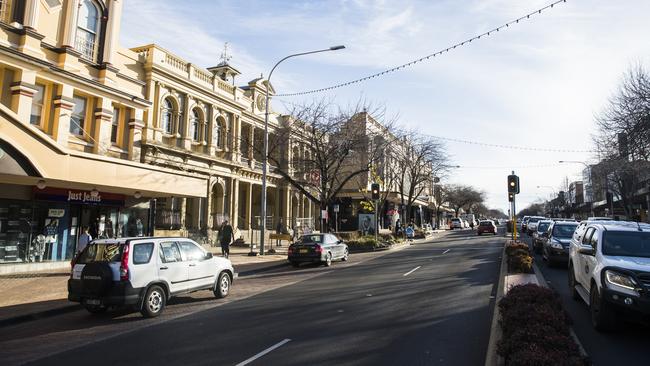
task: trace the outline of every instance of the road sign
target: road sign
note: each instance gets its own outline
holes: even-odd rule
[[[333,207],[333,211],[336,213],[340,212],[339,211],[339,206],[338,204],[334,204]]]

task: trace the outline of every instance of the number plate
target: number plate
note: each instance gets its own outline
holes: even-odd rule
[[[307,249],[301,249],[300,248],[299,253],[304,254],[308,253],[310,251]]]
[[[100,300],[96,299],[88,299],[84,302],[88,305],[100,305]]]

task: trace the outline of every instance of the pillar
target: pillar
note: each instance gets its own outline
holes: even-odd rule
[[[122,6],[123,0],[110,0],[108,4],[108,18],[106,28],[103,55],[103,62],[109,64],[114,64],[114,59],[113,55],[116,53],[118,46],[121,22]]]
[[[163,132],[160,125],[161,97],[161,84],[157,81],[150,81],[147,88],[146,96],[148,101],[153,101],[153,106],[145,111],[146,117],[144,121],[146,130],[142,140],[151,141],[162,143],[162,138]]]
[[[79,0],[69,0],[64,2],[65,6],[64,12],[65,16],[64,26],[62,34],[61,45],[64,48],[74,48],[75,42],[74,38],[76,33],[76,22],[79,5]]]
[[[20,37],[18,45],[18,51],[40,58],[46,57],[45,56],[41,49],[41,41],[43,40],[44,36],[40,34],[35,30],[38,23],[39,7],[39,0],[25,0],[25,10],[23,26],[24,26],[24,32]]]
[[[186,224],[187,204],[187,198],[181,198],[181,208],[180,212],[181,226],[181,230],[186,230]]]
[[[131,116],[128,122],[128,156],[129,160],[136,161],[140,161],[141,157],[141,145],[143,137],[142,131],[145,125],[144,126],[143,118],[144,110],[140,109],[131,110]]]
[[[282,191],[281,194],[281,198],[283,201],[282,209],[280,214],[283,219],[283,221],[287,227],[292,227],[292,224],[290,215],[291,199],[291,195],[289,187],[285,187]]]
[[[36,80],[36,72],[34,71],[23,69],[15,70],[14,77],[14,82],[10,85],[11,95],[11,108],[18,116],[20,121],[26,124],[30,123],[31,110],[33,97],[37,90],[35,86]],[[47,116],[43,116],[43,118],[47,118]]]
[[[253,188],[253,184],[251,183],[247,183],[248,185],[246,204],[246,206],[247,204],[245,218],[246,216],[246,223],[245,227],[248,229],[252,228],[251,222],[252,224],[252,206]]]
[[[233,153],[232,160],[237,162],[241,161],[240,157],[241,157],[240,153],[241,139],[240,141],[241,133],[241,117],[238,115],[233,115],[233,123],[234,125],[232,129],[233,139],[232,137],[233,145]]]
[[[210,134],[208,139],[207,137],[208,146],[207,144],[208,153],[211,155],[215,155],[216,151],[216,137],[215,130],[217,129],[216,120],[219,112],[216,105],[210,105],[206,121],[209,127],[209,132]]]
[[[95,126],[93,136],[92,135],[94,142],[93,153],[98,154],[106,154],[112,144],[110,140],[111,136],[113,110],[112,101],[107,98],[97,98],[98,102],[97,107],[94,111],[94,120]],[[90,129],[88,129],[89,133]]]
[[[253,166],[252,162],[254,161],[254,148],[255,142],[254,138],[255,136],[254,131],[255,133],[255,128],[253,124],[250,124],[249,138],[248,157],[249,161],[251,162],[251,166]]]
[[[183,119],[182,123],[179,120],[179,124],[183,125],[183,131],[178,131],[181,135],[182,143],[182,147],[188,150],[191,150],[191,144],[192,140],[190,134],[190,121],[189,123],[190,117],[190,105],[194,99],[190,95],[186,95],[184,102],[183,109]]]
[[[54,107],[54,117],[52,134],[54,138],[59,145],[68,147],[68,139],[70,132],[70,123],[72,111],[74,107],[73,93],[74,89],[71,85],[56,85],[56,93],[53,101]]]
[[[230,212],[231,212],[230,216],[232,223],[233,228],[238,228],[238,217],[239,209],[238,205],[239,201],[239,179],[235,178],[231,178],[231,203]]]

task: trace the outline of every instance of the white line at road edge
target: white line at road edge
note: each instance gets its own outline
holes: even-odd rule
[[[450,251],[450,249],[448,249],[446,250],[441,254],[445,254]]]
[[[420,266],[417,267],[408,272],[403,275],[403,276],[407,276],[412,273],[419,269],[420,268],[422,267]]]
[[[248,364],[256,360],[269,353],[287,343],[292,340],[290,339],[284,339],[284,340],[271,347],[270,347],[254,356],[242,362],[237,364],[236,366],[243,366]]]

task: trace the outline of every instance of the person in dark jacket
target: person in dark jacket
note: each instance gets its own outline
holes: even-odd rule
[[[226,219],[222,225],[219,235],[220,239],[220,243],[222,250],[223,256],[228,259],[229,256],[229,247],[232,241],[234,241],[234,233],[232,227]]]

